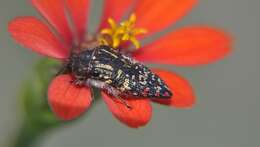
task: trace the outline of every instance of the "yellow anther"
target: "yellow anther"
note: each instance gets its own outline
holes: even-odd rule
[[[141,45],[139,41],[134,37],[131,37],[130,40],[134,45],[137,49],[141,47]]]
[[[115,19],[110,18],[109,17],[108,22],[111,27],[111,29],[116,29],[117,27],[117,25],[115,21],[113,20]]]
[[[140,48],[140,43],[137,39],[136,36],[138,35],[147,33],[147,30],[142,28],[135,28],[136,19],[136,15],[134,14],[132,14],[129,18],[128,20],[124,21],[119,24],[115,24],[117,23],[111,18],[108,19],[108,22],[110,26],[110,28],[106,28],[101,30],[100,32],[100,36],[99,41],[100,39],[100,44],[107,45],[109,45],[115,48],[117,48],[124,42],[130,41],[137,49]]]
[[[122,40],[125,41],[129,40],[130,36],[129,34],[125,34],[122,36]]]
[[[102,38],[99,38],[99,40],[100,44],[105,45],[109,45],[109,43],[106,39]]]
[[[131,24],[135,24],[136,20],[136,15],[135,14],[131,14],[130,19],[129,17],[129,21]]]
[[[110,29],[103,29],[103,31],[102,29],[100,33],[103,34],[112,35],[113,33],[114,32]]]
[[[115,48],[117,48],[120,44],[120,40],[118,38],[114,38],[116,39],[113,39],[113,45],[111,45]]]

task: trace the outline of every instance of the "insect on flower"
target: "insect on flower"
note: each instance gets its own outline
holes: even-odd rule
[[[78,117],[89,108],[92,102],[92,87],[97,87],[101,89],[101,94],[104,101],[114,116],[120,121],[130,127],[137,128],[146,125],[152,117],[152,109],[151,102],[154,102],[173,107],[182,108],[190,108],[195,102],[195,95],[188,81],[179,75],[173,72],[159,69],[149,68],[144,64],[145,62],[176,65],[183,66],[195,66],[212,63],[221,59],[227,55],[231,49],[231,39],[226,33],[219,29],[202,25],[196,25],[180,28],[167,34],[151,43],[141,45],[140,40],[148,37],[168,27],[173,24],[188,12],[197,2],[197,0],[109,0],[104,0],[104,10],[101,22],[95,34],[89,33],[85,26],[87,25],[88,11],[90,5],[89,0],[31,0],[32,4],[40,12],[53,28],[54,34],[48,26],[37,18],[31,16],[19,17],[11,21],[9,25],[9,31],[14,39],[20,44],[40,54],[60,60],[64,65],[57,76],[51,81],[48,92],[48,100],[51,107],[55,114],[60,118],[64,120],[70,120]],[[131,8],[132,12],[128,19],[121,21],[122,17],[129,8]],[[73,22],[68,24],[67,17]],[[135,48],[131,47],[132,43]]]
[[[103,45],[92,49],[88,49],[82,52],[72,54],[72,55],[69,61],[65,66],[65,71],[70,71],[77,78],[73,82],[77,85],[83,85],[94,86],[101,89],[105,90],[107,93],[120,100],[128,107],[131,108],[120,96],[126,97],[133,96],[139,98],[171,98],[172,94],[170,90],[166,85],[162,79],[155,74],[142,64],[122,54],[115,49],[108,46]]]

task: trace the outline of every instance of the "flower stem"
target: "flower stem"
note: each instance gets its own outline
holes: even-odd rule
[[[29,124],[25,123],[24,124],[20,130],[17,135],[17,137],[14,141],[13,147],[31,147],[35,145],[35,144],[39,139],[42,133],[43,132],[38,129],[35,129],[31,128]]]

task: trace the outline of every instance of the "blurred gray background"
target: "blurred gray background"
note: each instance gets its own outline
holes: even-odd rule
[[[157,105],[154,105],[154,113],[152,121],[146,127],[136,130],[127,128],[114,119],[109,112],[103,102],[93,107],[93,111],[84,117],[80,122],[65,128],[50,133],[44,138],[42,147],[65,147],[100,146],[115,147],[119,146],[130,147],[136,147],[140,146],[145,147],[171,146],[178,147],[255,147],[260,145],[260,87],[260,63],[258,43],[260,42],[259,29],[260,0],[201,0],[199,5],[194,9],[192,13],[179,22],[177,26],[197,24],[208,24],[212,26],[218,26],[223,28],[231,33],[235,39],[234,51],[231,56],[222,61],[212,65],[195,68],[168,67],[186,77],[192,83],[199,101],[192,110],[179,110]],[[1,29],[0,38],[0,65],[1,69],[0,76],[0,146],[4,146],[13,135],[15,131],[19,126],[20,119],[17,96],[22,81],[30,76],[32,66],[39,56],[30,52],[14,43],[11,39],[7,31],[7,24],[9,20],[19,15],[38,15],[34,9],[29,4],[28,0],[0,0],[0,25]],[[101,0],[93,0],[98,3],[93,10],[98,11],[99,9]],[[90,26],[94,26],[98,23],[93,19]]]

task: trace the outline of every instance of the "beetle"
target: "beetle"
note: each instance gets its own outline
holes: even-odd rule
[[[130,57],[123,54],[118,50],[106,45],[102,45],[90,49],[86,49],[77,53],[72,53],[69,59],[66,64],[65,64],[61,73],[68,73],[72,74],[75,78],[74,83],[79,86],[84,86],[84,85],[96,87],[106,91],[109,94],[121,100],[125,104],[129,107],[124,101],[121,97],[126,97],[146,98],[165,99],[169,99],[173,95],[170,89],[160,77],[154,73],[147,67],[141,63],[135,60]]]

